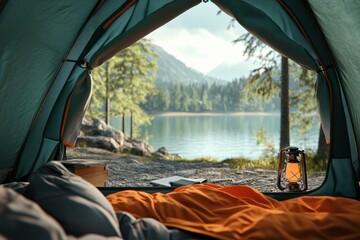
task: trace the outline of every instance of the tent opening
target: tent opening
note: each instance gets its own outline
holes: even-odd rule
[[[280,55],[260,42],[256,52],[248,57],[244,52],[254,39],[249,35],[242,41],[235,41],[248,32],[223,12],[219,14],[216,6],[212,4],[200,4],[117,54],[111,59],[92,71],[94,85],[92,98],[83,123],[83,128],[75,148],[66,150],[68,159],[82,158],[111,160],[108,166],[109,173],[106,187],[143,187],[158,186],[162,184],[159,179],[177,176],[187,180],[228,185],[250,185],[264,192],[280,192],[276,185],[281,136],[287,135],[282,132],[281,96],[282,60]],[[325,177],[329,149],[320,125],[315,94],[316,74],[299,66],[290,60],[286,60],[289,79],[288,102],[289,136],[287,145],[295,146],[304,151],[306,155],[309,189],[314,189],[320,186]]]

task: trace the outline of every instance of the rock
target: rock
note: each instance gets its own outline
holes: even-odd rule
[[[153,151],[153,150],[152,146],[143,140],[139,139],[125,139],[124,145],[123,147],[123,151],[132,154],[140,156],[151,156],[151,154]]]
[[[81,130],[84,134],[88,133],[86,132],[91,129],[92,127],[93,129],[94,124],[93,120],[88,119],[84,118],[83,117],[82,122]]]
[[[165,147],[162,147],[160,148],[155,152],[161,155],[167,156],[170,155],[168,151]]]
[[[78,142],[76,146],[87,147],[101,148],[109,151],[116,152],[122,152],[129,153],[134,155],[143,156],[149,156],[153,155],[160,158],[171,159],[179,159],[182,158],[178,155],[171,155],[165,147],[160,148],[153,154],[153,147],[144,140],[135,138],[135,139],[126,138],[122,132],[117,130],[112,127],[107,125],[104,121],[96,119],[89,120],[84,118],[82,122],[82,126],[80,136],[79,134]],[[101,143],[102,139],[105,142]]]
[[[164,159],[171,160],[177,160],[182,159],[180,155],[176,154],[170,154],[168,150],[164,147],[162,147],[157,150],[157,151],[152,153],[153,156]]]
[[[113,152],[118,152],[120,151],[120,147],[119,143],[112,138],[108,137],[100,136],[81,136],[79,137],[78,138],[76,144],[77,147],[88,147],[99,148],[107,150]]]
[[[131,149],[130,147],[129,153],[134,155],[143,156],[147,156],[146,152],[142,149],[133,147]]]
[[[97,119],[92,119],[93,123],[93,126],[98,129],[103,130],[105,130],[108,126],[104,121]]]
[[[85,136],[101,136],[113,138],[120,146],[121,148],[124,144],[124,134],[120,131],[117,130],[110,126],[109,126],[103,121],[95,119],[89,120],[85,119],[84,118],[82,122],[82,126],[81,130]]]
[[[153,147],[145,141],[140,139],[132,139],[133,143],[134,146],[140,148],[144,149],[147,153],[152,153],[153,151]]]
[[[81,131],[85,134],[83,135],[88,135],[88,132],[92,130],[93,129],[104,130],[106,123],[104,121],[96,119],[87,119],[83,118],[82,122]]]

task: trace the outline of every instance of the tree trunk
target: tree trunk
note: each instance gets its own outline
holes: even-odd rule
[[[281,74],[280,79],[281,77],[281,109],[280,118],[281,116],[280,123],[280,150],[290,145],[290,133],[289,112],[289,67],[288,60],[286,57],[282,56],[281,61]]]
[[[133,114],[131,110],[130,117],[130,137],[132,140],[133,136]]]
[[[125,137],[125,113],[123,113],[122,116],[122,131]]]
[[[326,144],[326,141],[324,133],[322,129],[322,127],[320,124],[319,135],[318,146],[317,151],[313,159],[314,163],[318,163],[320,160],[324,160],[327,159],[329,150],[329,146],[330,145]]]
[[[110,105],[109,88],[109,65],[107,62],[105,69],[106,70],[105,75],[106,84],[105,85],[106,89],[106,93],[105,110],[105,121],[107,125],[110,125]]]

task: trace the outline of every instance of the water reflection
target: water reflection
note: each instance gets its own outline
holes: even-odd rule
[[[141,137],[148,137],[148,140],[155,150],[164,145],[171,153],[176,153],[186,158],[207,157],[212,157],[220,160],[232,157],[246,157],[251,159],[255,159],[262,155],[264,149],[264,145],[257,145],[256,134],[262,126],[267,130],[267,138],[278,150],[279,139],[280,117],[278,114],[266,115],[225,115],[205,116],[159,116],[154,118],[151,126],[142,127]],[[303,136],[298,136],[297,131],[292,129],[291,140],[291,144],[305,150],[317,148],[319,124],[317,122],[310,131]],[[120,118],[114,125],[120,126]]]

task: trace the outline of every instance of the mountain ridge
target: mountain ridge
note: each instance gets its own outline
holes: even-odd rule
[[[155,53],[159,56],[157,61],[158,69],[155,82],[172,82],[193,83],[206,82],[211,83],[215,82],[222,83],[226,83],[226,80],[220,78],[212,77],[198,71],[187,66],[186,64],[179,60],[174,56],[165,51],[163,48],[157,45],[153,44],[153,49]]]
[[[234,62],[224,61],[216,67],[209,71],[206,75],[216,78],[220,76],[221,76],[221,78],[227,81],[231,81],[235,79],[248,77],[251,71],[252,70],[256,68],[256,67],[253,62],[249,61],[244,61]]]

